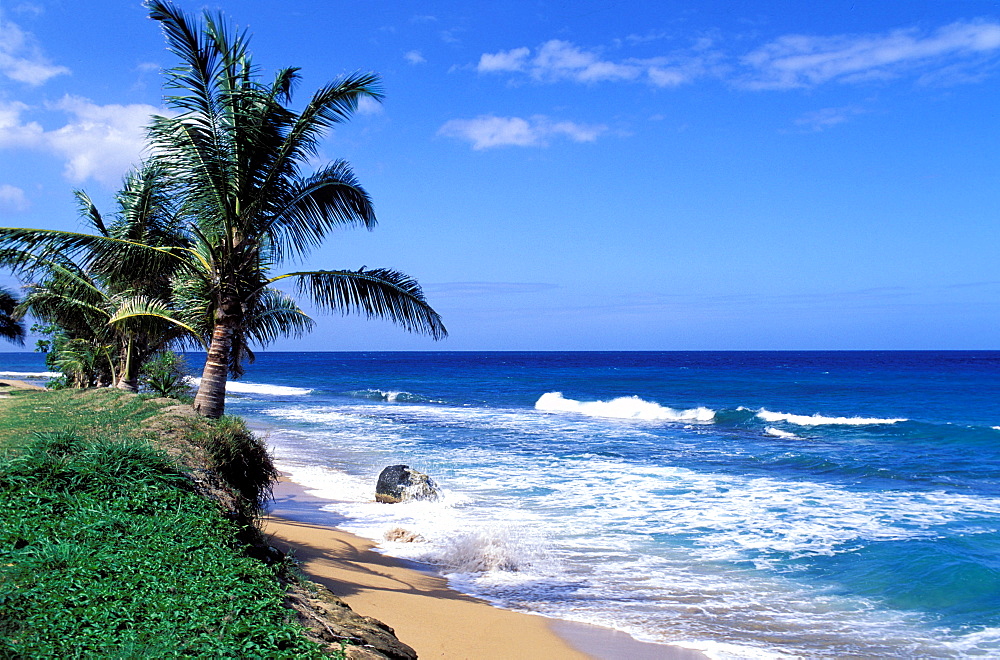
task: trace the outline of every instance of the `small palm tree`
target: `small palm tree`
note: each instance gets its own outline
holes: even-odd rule
[[[143,264],[136,259],[126,262],[97,243],[89,249],[70,250],[77,258],[44,243],[41,250],[0,250],[0,262],[12,268],[23,278],[33,280],[26,288],[27,293],[18,308],[20,314],[31,313],[35,318],[59,329],[60,342],[55,348],[57,353],[66,353],[67,379],[76,386],[109,385],[132,391],[137,391],[139,370],[145,361],[170,344],[188,338],[191,343],[200,341],[198,333],[178,319],[175,311],[169,307],[170,277],[177,260],[156,250],[145,250]],[[173,246],[181,239],[169,229],[173,221],[161,171],[154,164],[127,175],[122,189],[117,196],[117,210],[110,226],[84,192],[76,191],[83,219],[100,237],[141,242],[147,246]],[[54,359],[58,363],[63,356],[55,354]]]

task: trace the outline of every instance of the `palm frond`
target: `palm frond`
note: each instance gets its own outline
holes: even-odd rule
[[[151,260],[168,259],[176,260],[179,265],[186,261],[175,248],[150,246],[137,242],[96,235],[45,229],[0,228],[0,252],[11,251],[32,255],[33,260],[52,261],[63,259],[77,259],[83,267],[112,260],[123,270],[140,269],[147,266]]]
[[[359,226],[372,229],[377,223],[371,198],[358,182],[349,164],[345,161],[338,160],[307,178],[288,182],[280,196],[276,196],[275,206],[270,213],[272,220],[266,230],[276,248],[278,260],[287,252],[302,255],[320,244],[334,227]]]
[[[388,269],[362,270],[355,271],[318,271],[290,273],[276,278],[272,281],[288,278],[294,278],[299,292],[309,297],[317,306],[333,312],[362,314],[369,318],[382,318],[401,326],[408,331],[428,335],[437,340],[447,337],[447,331],[440,316],[427,303],[416,280],[400,272]]]
[[[182,331],[196,339],[207,349],[207,345],[196,330],[176,317],[176,313],[163,301],[144,296],[130,296],[117,301],[117,307],[108,321],[108,325],[120,332],[127,334],[144,333],[160,337],[165,344],[177,331]],[[169,331],[172,326],[173,332]]]
[[[82,190],[74,190],[74,195],[77,199],[79,212],[80,216],[98,231],[103,237],[109,235],[101,214],[86,192]]]
[[[17,312],[19,304],[17,297],[11,292],[4,288],[0,287],[0,337],[19,345],[23,345],[26,333],[24,325],[21,321],[20,316]]]
[[[315,324],[313,320],[300,309],[292,297],[279,290],[272,288],[264,288],[255,296],[244,317],[245,332],[251,340],[264,347],[282,336],[300,337],[312,330]]]

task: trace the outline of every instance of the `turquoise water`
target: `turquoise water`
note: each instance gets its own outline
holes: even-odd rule
[[[264,353],[229,394],[229,410],[266,429],[282,469],[332,503],[349,530],[381,541],[384,552],[433,563],[460,589],[507,607],[616,627],[646,640],[686,644],[719,657],[1000,657],[1000,352],[666,352],[662,353]],[[387,505],[373,503],[374,481],[381,467],[403,462],[430,474],[444,490],[441,501]],[[395,526],[417,533],[424,540],[406,544],[381,540]],[[18,370],[8,356],[0,356],[0,369]]]

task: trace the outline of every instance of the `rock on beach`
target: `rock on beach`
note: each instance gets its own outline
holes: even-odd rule
[[[393,465],[385,468],[380,473],[376,486],[376,501],[383,503],[396,503],[408,500],[419,499],[437,499],[439,495],[438,487],[428,475],[413,469],[405,465]]]

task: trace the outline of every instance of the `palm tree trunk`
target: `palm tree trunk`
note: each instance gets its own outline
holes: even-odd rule
[[[206,417],[215,419],[220,417],[224,414],[226,385],[228,373],[228,367],[234,329],[229,318],[225,318],[216,321],[205,365],[194,404],[195,411]]]
[[[129,338],[125,350],[124,365],[122,366],[120,376],[115,384],[115,388],[133,392],[138,392],[138,374],[136,369],[138,360],[133,359],[135,350],[133,344],[133,339]]]

